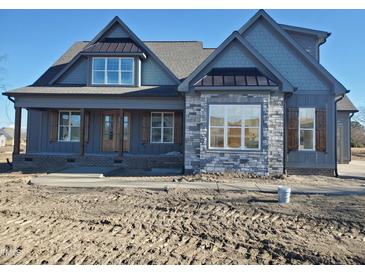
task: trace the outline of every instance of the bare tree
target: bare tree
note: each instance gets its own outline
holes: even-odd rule
[[[364,126],[365,126],[365,106],[360,106],[359,110],[360,111],[356,113],[353,118],[354,118],[354,120],[360,123]]]

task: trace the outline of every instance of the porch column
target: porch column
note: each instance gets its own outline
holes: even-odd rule
[[[80,155],[82,156],[84,155],[85,141],[85,109],[83,108],[81,109],[80,110]]]
[[[13,151],[13,155],[19,155],[20,151],[20,147],[21,129],[21,112],[22,108],[20,107],[15,107],[15,117],[14,136],[14,140]]]
[[[123,155],[124,145],[124,110],[122,110],[124,109],[120,110],[120,120],[121,118],[120,126],[121,128],[120,127],[119,147],[119,156],[121,156]]]

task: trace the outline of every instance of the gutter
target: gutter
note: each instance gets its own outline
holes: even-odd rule
[[[15,104],[15,100],[9,96],[7,96],[8,100],[9,100]]]
[[[346,94],[350,92],[350,90],[346,90],[346,93],[341,95],[342,96],[336,99],[334,104],[335,108],[334,126],[335,131],[334,138],[335,139],[334,142],[335,150],[334,148],[335,155],[334,153],[335,163],[335,177],[336,177],[340,176],[338,175],[337,160],[337,102],[343,99],[345,95]]]

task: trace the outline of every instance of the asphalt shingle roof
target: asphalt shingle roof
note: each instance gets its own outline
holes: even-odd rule
[[[337,110],[340,111],[344,111],[357,112],[358,110],[351,101],[346,94],[343,99],[338,102],[337,103]]]
[[[149,41],[145,43],[176,76],[180,79],[186,78],[198,65],[203,62],[214,49],[207,49],[202,47],[202,42],[194,41]],[[80,52],[87,49],[88,41],[81,41],[75,43],[32,85],[35,86],[47,86],[50,81]]]

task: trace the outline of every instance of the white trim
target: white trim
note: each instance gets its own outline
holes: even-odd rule
[[[151,112],[150,121],[150,143],[155,144],[173,144],[174,142],[174,135],[175,123],[174,112]],[[172,141],[170,142],[164,142],[163,140],[164,128],[171,128],[172,130]],[[160,114],[161,116],[161,127],[153,127],[152,124],[152,118],[153,114]],[[155,128],[160,129],[161,131],[161,137],[159,142],[154,142],[152,139],[152,129],[154,129]],[[165,114],[172,114],[172,127],[164,127],[163,122],[164,124],[164,118]]]
[[[92,57],[91,68],[92,85],[106,85],[110,86],[114,85],[127,86],[134,86],[135,84],[135,58],[131,57],[114,57],[110,56],[112,57]],[[108,71],[107,66],[107,60],[110,59],[118,59],[118,70],[111,70],[111,72],[118,72],[118,83],[108,83],[108,79],[107,75]],[[94,70],[94,60],[96,60],[97,59],[104,59],[104,70]],[[95,83],[94,80],[94,72],[104,72],[104,82],[102,83]],[[123,72],[132,72],[132,82],[130,83],[123,83],[122,80],[122,76]],[[123,59],[126,60],[132,60],[132,70],[124,70],[122,69],[121,64]]]
[[[208,149],[217,150],[229,150],[256,151],[261,151],[261,129],[262,109],[261,105],[257,104],[226,104],[228,105],[222,104],[209,104],[208,127],[209,134],[208,143]],[[241,123],[244,123],[239,126],[228,126],[228,111],[231,106],[239,106],[242,110],[247,106],[259,107],[259,123],[258,127],[250,126],[246,126],[245,123],[246,116],[244,111],[241,112]],[[223,126],[211,126],[210,122],[211,114],[211,106],[224,106],[224,122]],[[258,129],[259,137],[259,144],[258,148],[247,148],[245,144],[245,128],[250,129]],[[232,148],[228,147],[228,130],[232,128],[241,128],[241,146],[238,148]],[[224,130],[223,139],[224,137],[224,142],[223,147],[215,147],[211,146],[211,128],[219,128]]]
[[[298,120],[299,118],[298,125],[298,150],[301,151],[315,151],[316,145],[315,135],[316,121],[316,115],[315,108],[310,108],[304,107],[306,108],[299,108],[298,113],[299,111]],[[312,110],[313,112],[313,128],[305,128],[301,129],[301,114],[300,116],[301,111],[299,110],[304,109]],[[301,130],[308,130],[306,131],[312,130],[313,146],[313,148],[309,149],[302,149],[300,148],[301,134]]]
[[[80,142],[80,138],[79,136],[79,140],[71,140],[71,128],[76,128],[72,126],[71,125],[71,117],[72,113],[78,113],[80,116],[81,114],[80,111],[74,110],[59,110],[58,115],[57,135],[57,141],[60,142]],[[67,140],[60,139],[60,127],[67,127],[68,129],[68,135]],[[62,112],[67,112],[69,116],[68,123],[68,125],[61,125],[61,116],[60,116]],[[80,117],[81,120],[81,115]],[[79,127],[80,129],[80,126]]]

